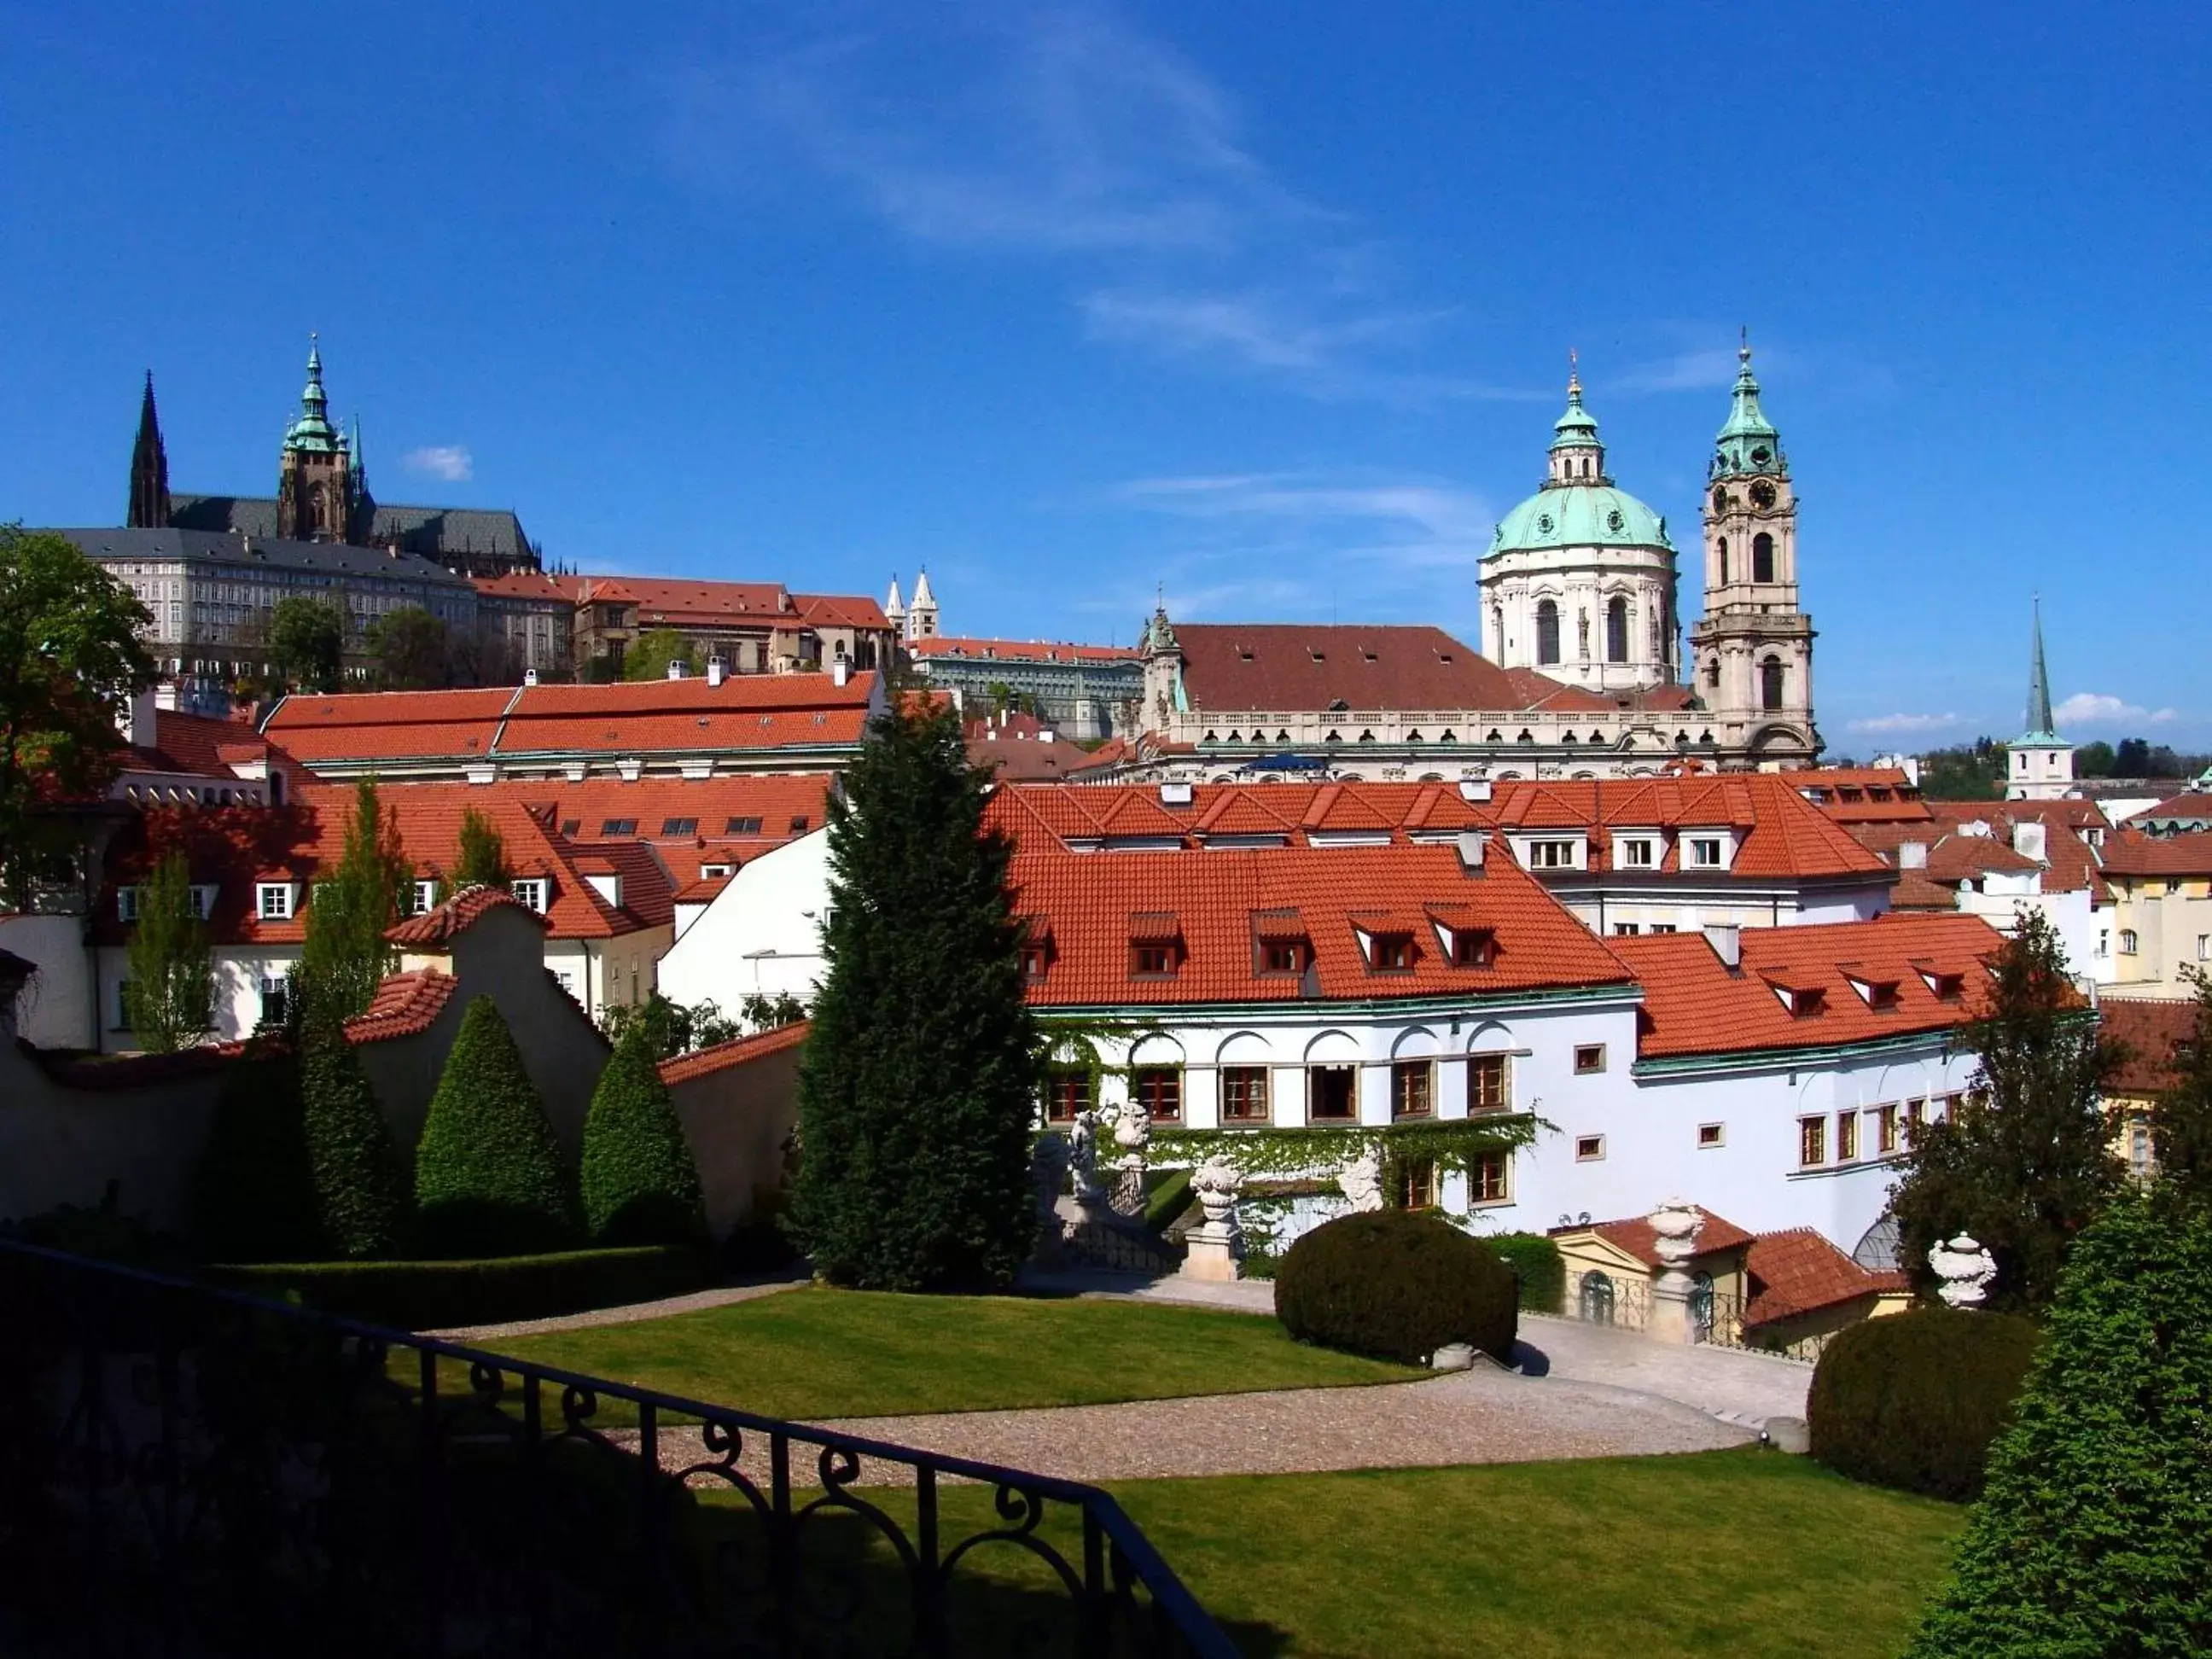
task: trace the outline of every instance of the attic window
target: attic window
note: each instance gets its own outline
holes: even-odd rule
[[[1287,939],[1264,939],[1260,942],[1258,971],[1264,975],[1295,975],[1303,972],[1304,948],[1301,941]]]
[[[1450,931],[1452,965],[1460,968],[1480,968],[1492,965],[1496,957],[1495,933],[1488,928],[1454,927]]]
[[[1138,978],[1167,978],[1175,976],[1177,965],[1177,951],[1173,942],[1132,942],[1130,952],[1130,975]]]
[[[1370,970],[1377,973],[1410,973],[1414,968],[1414,951],[1413,936],[1407,932],[1388,932],[1367,935],[1367,953]]]
[[[1021,951],[1021,965],[1024,980],[1032,982],[1042,981],[1046,976],[1049,963],[1050,951],[1048,942],[1033,941],[1024,945]]]
[[[635,834],[637,823],[635,818],[610,818],[603,821],[600,831],[602,836],[630,836]]]
[[[580,820],[572,819],[562,820],[560,828],[560,833],[565,837],[572,837],[579,833],[580,827]]]
[[[728,835],[759,835],[763,829],[763,819],[758,817],[732,817],[727,819],[725,833]]]
[[[726,863],[702,863],[700,867],[700,876],[702,880],[726,878],[733,874],[733,866]]]
[[[1922,968],[1917,970],[1930,991],[1940,1001],[1957,1000],[1963,993],[1964,975]]]
[[[696,835],[699,822],[694,817],[670,817],[664,820],[660,833],[665,836],[689,836]]]
[[[1820,988],[1772,985],[1778,998],[1793,1018],[1802,1018],[1820,1015],[1826,1011],[1826,991]]]
[[[796,834],[806,832],[810,826],[810,819],[807,814],[796,814],[792,817],[789,822],[790,832]]]
[[[1898,981],[1865,979],[1856,975],[1847,974],[1848,981],[1870,1008],[1879,1011],[1894,1010],[1899,1005],[1899,988]]]
[[[1377,654],[1370,649],[1363,648],[1361,653],[1364,661],[1373,662],[1379,660]]]

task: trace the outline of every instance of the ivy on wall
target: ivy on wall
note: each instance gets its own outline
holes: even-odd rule
[[[1153,1125],[1146,1160],[1152,1164],[1220,1162],[1254,1179],[1330,1175],[1372,1150],[1387,1176],[1408,1164],[1433,1161],[1439,1171],[1466,1173],[1483,1159],[1533,1143],[1543,1123],[1530,1113],[1462,1119],[1423,1120],[1379,1126],[1358,1125],[1203,1130]]]

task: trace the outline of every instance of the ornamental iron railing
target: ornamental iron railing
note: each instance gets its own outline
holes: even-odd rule
[[[0,1240],[0,1653],[33,1655],[523,1655],[1067,1654],[1229,1658],[1238,1651],[1109,1495],[1097,1488],[724,1408],[150,1273]]]

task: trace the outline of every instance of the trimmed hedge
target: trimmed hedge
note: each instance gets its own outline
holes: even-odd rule
[[[387,1257],[397,1249],[408,1209],[404,1179],[386,1121],[358,1052],[335,1024],[315,1024],[306,1033],[300,1067],[303,1131],[323,1248],[343,1259]]]
[[[191,1234],[197,1249],[212,1259],[294,1259],[314,1255],[322,1247],[304,1129],[300,1062],[283,1040],[264,1036],[251,1039],[242,1057],[228,1068],[194,1175]]]
[[[577,1198],[541,1102],[501,1014],[489,996],[479,995],[470,1002],[428,1110],[416,1157],[416,1195],[422,1252],[434,1257],[472,1258],[558,1250],[580,1243],[581,1224]]]
[[[1566,1273],[1563,1259],[1554,1241],[1541,1234],[1512,1233],[1484,1237],[1483,1242],[1492,1247],[1516,1273],[1519,1286],[1518,1305],[1522,1310],[1555,1315],[1562,1311]]]
[[[2010,1420],[2042,1335],[2027,1320],[1994,1313],[1929,1307],[1866,1321],[1837,1334],[1822,1352],[1807,1404],[1813,1456],[1852,1479],[1958,1501],[1970,1500],[1981,1492],[1990,1448]]]
[[[666,1086],[659,1075],[647,1031],[640,1021],[625,1032],[599,1079],[584,1125],[579,1181],[586,1225],[594,1242],[603,1245],[704,1243],[707,1230],[697,1170]]]
[[[1147,1173],[1146,1179],[1146,1196],[1145,1224],[1156,1231],[1161,1231],[1177,1219],[1192,1203],[1192,1185],[1194,1171],[1188,1167]]]
[[[1516,1281],[1512,1270],[1491,1245],[1426,1212],[1386,1210],[1342,1216],[1301,1236],[1281,1259],[1275,1275],[1277,1314],[1295,1340],[1409,1364],[1425,1364],[1442,1346],[1465,1341],[1503,1360],[1511,1351],[1516,1326]]]
[[[295,1296],[306,1306],[320,1311],[404,1329],[438,1329],[525,1320],[654,1300],[700,1289],[709,1282],[707,1256],[701,1251],[685,1248],[646,1247],[567,1252],[483,1261],[314,1262],[217,1266],[205,1271],[217,1283],[268,1297]]]

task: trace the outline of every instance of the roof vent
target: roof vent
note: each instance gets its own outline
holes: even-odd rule
[[[1741,958],[1741,927],[1736,924],[1707,924],[1703,929],[1705,938],[1723,965],[1732,972],[1740,969]]]
[[[1463,830],[1455,838],[1456,850],[1463,869],[1471,872],[1480,871],[1484,868],[1488,836],[1487,832],[1480,830]]]
[[[667,678],[670,681],[681,681],[686,678],[686,664],[680,659],[672,659],[668,665]]]
[[[538,683],[538,674],[535,666],[526,668],[523,682],[525,686],[536,686]]]

